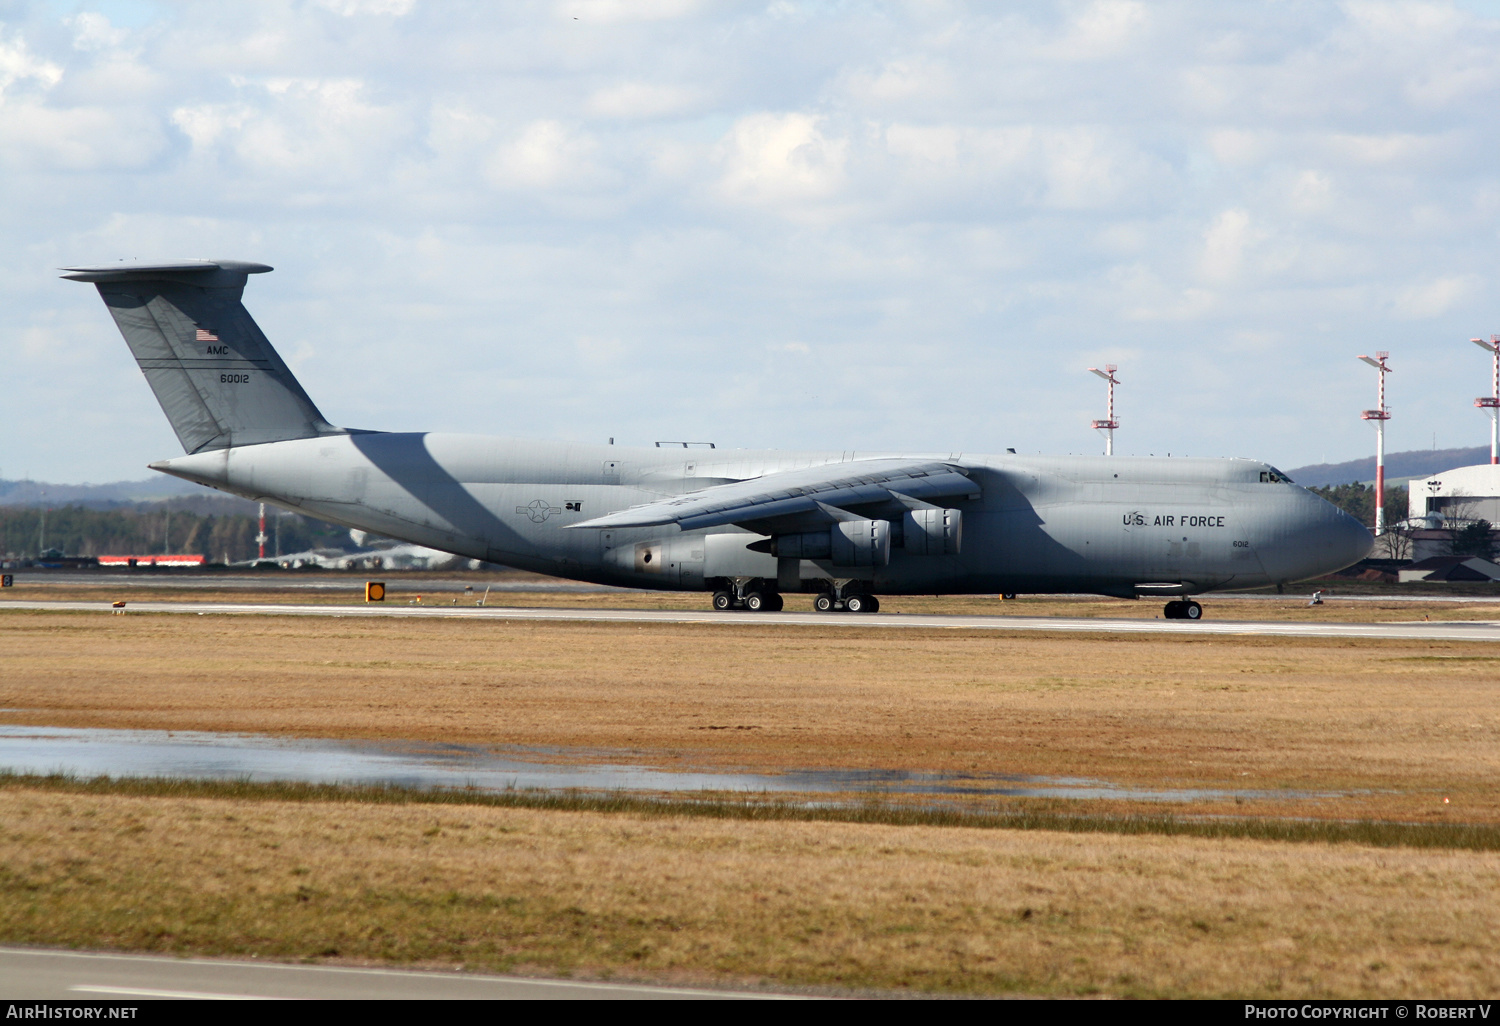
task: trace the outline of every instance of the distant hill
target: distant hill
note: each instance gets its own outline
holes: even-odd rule
[[[1388,479],[1401,479],[1425,476],[1459,467],[1489,462],[1489,446],[1471,448],[1432,450],[1417,450],[1386,454],[1386,474]],[[1373,481],[1375,477],[1375,460],[1373,455],[1367,458],[1334,464],[1319,464],[1290,469],[1286,472],[1296,484],[1306,487],[1315,487]]]
[[[98,485],[84,484],[79,485],[29,481],[0,480],[0,507],[46,507],[59,508],[70,505],[88,509],[105,510],[126,507],[146,508],[170,500],[172,509],[219,514],[247,514],[256,508],[255,503],[164,474],[140,481],[124,481]]]

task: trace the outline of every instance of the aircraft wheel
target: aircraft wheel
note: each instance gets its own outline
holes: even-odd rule
[[[757,590],[746,593],[744,600],[746,609],[752,612],[768,611],[768,601],[767,596]]]
[[[1182,609],[1181,617],[1190,620],[1198,620],[1202,618],[1203,612],[1202,606],[1194,600],[1181,603]]]
[[[880,602],[875,595],[865,596],[866,603],[863,611],[869,613],[875,613],[879,612],[880,606]]]
[[[1163,614],[1165,619],[1178,619],[1184,617],[1183,609],[1184,603],[1174,600],[1165,604]]]
[[[878,610],[878,601],[874,596],[857,594],[848,596],[845,600],[845,607],[849,612],[856,613],[874,612]]]
[[[1000,597],[1004,600],[1011,601],[1016,599],[1017,595],[1016,593],[1003,593]]]
[[[716,591],[712,597],[712,608],[718,611],[724,611],[732,609],[734,604],[734,597],[729,591]]]
[[[764,611],[773,612],[778,612],[783,610],[784,606],[784,597],[779,593],[772,593],[765,596]]]
[[[816,612],[824,613],[832,611],[834,606],[834,601],[832,597],[825,593],[820,593],[814,600],[814,608]]]

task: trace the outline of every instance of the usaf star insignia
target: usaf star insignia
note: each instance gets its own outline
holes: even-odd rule
[[[563,513],[561,508],[549,506],[543,499],[537,499],[526,505],[516,507],[516,513],[528,516],[530,520],[536,523],[544,522],[549,516]]]

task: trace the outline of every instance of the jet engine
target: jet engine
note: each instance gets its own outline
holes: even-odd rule
[[[902,518],[902,545],[905,550],[915,555],[951,555],[960,553],[962,534],[962,515],[960,510],[954,509],[926,508],[908,511]]]
[[[810,559],[827,559],[836,567],[879,567],[888,565],[890,554],[890,524],[882,520],[852,520],[838,523],[824,531],[778,536],[771,541],[770,552],[779,557]]]

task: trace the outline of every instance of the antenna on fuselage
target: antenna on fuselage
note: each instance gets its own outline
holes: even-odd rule
[[[1114,404],[1114,390],[1118,382],[1114,375],[1118,369],[1118,365],[1106,364],[1104,371],[1094,366],[1089,368],[1090,372],[1104,379],[1108,384],[1108,397],[1107,418],[1102,420],[1095,419],[1091,423],[1093,429],[1104,431],[1106,444],[1106,455],[1113,455],[1113,432],[1118,426],[1118,422],[1115,417]]]

